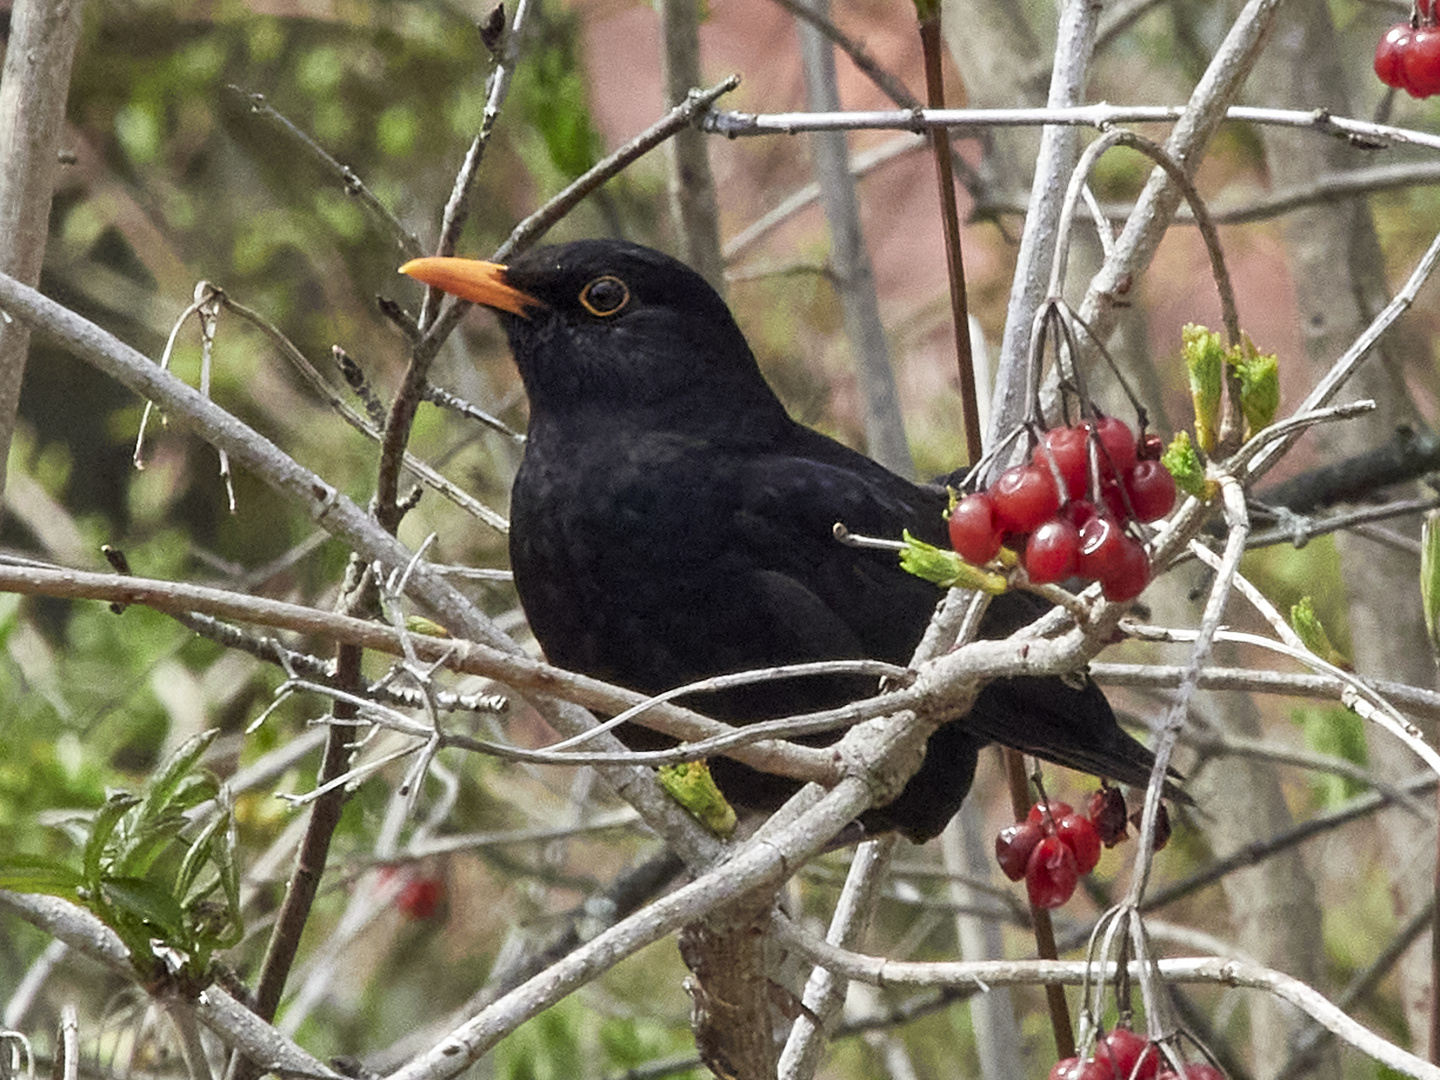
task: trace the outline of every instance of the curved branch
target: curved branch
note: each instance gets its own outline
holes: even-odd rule
[[[877,986],[951,986],[969,984],[984,988],[1017,985],[1080,985],[1096,979],[1115,979],[1120,973],[1115,964],[1092,964],[1082,961],[1038,961],[904,962],[857,953],[828,944],[779,915],[774,919],[776,937],[812,962],[854,980]],[[1440,1080],[1440,1068],[1394,1045],[1358,1023],[1305,983],[1257,964],[1231,958],[1174,958],[1155,961],[1160,978],[1172,983],[1207,983],[1266,991],[1300,1009],[1345,1042],[1399,1073],[1422,1080]],[[1139,978],[1141,963],[1129,964],[1130,977]]]

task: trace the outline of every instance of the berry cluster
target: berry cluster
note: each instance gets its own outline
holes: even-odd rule
[[[1030,900],[1035,907],[1054,908],[1064,904],[1073,893],[1080,876],[1087,874],[1098,864],[1101,848],[1100,835],[1090,818],[1074,812],[1068,803],[1042,801],[1033,806],[1026,820],[1003,828],[996,839],[996,856],[1002,870],[1011,881],[1025,879]]]
[[[1414,0],[1412,19],[1393,25],[1377,44],[1374,60],[1374,70],[1382,82],[1389,86],[1404,90],[1417,99],[1440,93],[1440,28],[1437,24],[1437,0]]]
[[[1106,599],[1119,602],[1135,598],[1149,582],[1150,564],[1143,545],[1126,531],[1127,522],[1155,522],[1170,512],[1177,496],[1174,478],[1160,462],[1161,441],[1152,435],[1140,444],[1129,426],[1113,416],[1045,431],[1025,463],[1003,471],[987,490],[960,498],[950,514],[949,531],[952,547],[964,559],[979,566],[993,559],[1004,545],[1017,553],[1032,583],[1052,583],[1076,576],[1100,582]]]
[[[1224,1080],[1223,1073],[1208,1063],[1188,1063],[1180,1073],[1162,1066],[1162,1059],[1158,1048],[1127,1027],[1116,1027],[1096,1042],[1094,1056],[1083,1059],[1072,1057],[1061,1060],[1051,1070],[1048,1080]]]
[[[1001,829],[995,843],[997,862],[1010,881],[1025,880],[1030,901],[1036,907],[1051,909],[1063,905],[1073,893],[1080,877],[1091,872],[1098,863],[1102,844],[1108,849],[1127,838],[1127,808],[1121,791],[1105,784],[1090,797],[1085,813],[1077,813],[1068,803],[1044,800],[1033,805],[1026,819]],[[1155,840],[1156,851],[1163,847],[1169,838],[1168,814],[1161,805]],[[1139,826],[1139,810],[1129,821]]]

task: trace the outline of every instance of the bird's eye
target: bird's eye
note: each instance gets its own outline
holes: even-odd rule
[[[630,299],[629,289],[621,279],[612,275],[604,275],[587,283],[581,291],[579,298],[581,304],[590,313],[599,317],[608,317],[619,313],[628,303]]]

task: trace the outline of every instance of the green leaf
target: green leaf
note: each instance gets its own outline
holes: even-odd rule
[[[715,783],[705,762],[698,761],[660,767],[657,776],[661,785],[674,799],[711,832],[726,838],[733,832],[737,822],[736,814]]]
[[[213,837],[211,844],[212,860],[217,872],[232,930],[217,942],[219,947],[228,948],[239,943],[244,934],[244,920],[241,906],[240,877],[234,849],[235,839],[233,832],[228,828]],[[227,809],[226,820],[232,820]]]
[[[129,792],[112,792],[96,814],[91,827],[83,858],[84,878],[91,893],[99,893],[105,849],[121,819],[129,810],[140,802],[138,797]]]
[[[190,823],[183,814],[173,813],[161,819],[141,820],[138,813],[126,823],[128,830],[118,830],[121,840],[109,861],[107,872],[115,875],[140,877],[146,875],[156,860]]]
[[[188,774],[174,790],[167,804],[167,808],[173,813],[187,813],[194,808],[215,799],[219,795],[220,785],[219,781],[212,773],[202,769]]]
[[[85,883],[81,874],[64,863],[44,856],[17,854],[0,857],[0,888],[22,893],[49,895],[75,900]]]
[[[1007,591],[1007,581],[1003,575],[977,567],[965,561],[955,552],[937,547],[916,538],[907,529],[903,535],[906,547],[899,555],[901,568],[914,575],[945,588],[971,588],[997,595]]]
[[[1213,494],[1214,483],[1206,478],[1205,469],[1191,442],[1188,432],[1182,431],[1176,433],[1171,442],[1162,455],[1161,463],[1171,474],[1180,490],[1199,499],[1209,499]]]
[[[1187,324],[1182,329],[1182,357],[1185,363],[1195,416],[1195,427],[1198,445],[1207,454],[1213,452],[1218,430],[1226,353],[1219,334],[1197,324]]]
[[[200,759],[219,733],[219,729],[212,729],[191,737],[171,754],[158,768],[145,787],[144,804],[139,815],[142,820],[157,818],[169,813],[173,802],[183,802],[192,782],[191,775]],[[185,809],[193,803],[180,807]]]
[[[1314,611],[1311,598],[1307,594],[1291,607],[1290,622],[1292,627],[1308,649],[1316,655],[1330,664],[1348,669],[1350,665],[1346,657],[1334,648],[1322,623]]]
[[[1242,336],[1242,342],[1228,353],[1228,361],[1235,368],[1240,380],[1240,403],[1247,425],[1247,437],[1252,437],[1272,422],[1279,407],[1280,392],[1277,354],[1260,354],[1247,336]]]
[[[228,800],[223,800],[221,809],[207,823],[191,844],[176,876],[174,891],[184,905],[197,935],[203,938],[203,944],[215,948],[225,948],[237,944],[243,935],[238,868],[233,851],[234,837],[231,830],[232,816]],[[207,899],[218,886],[224,898],[223,904]],[[213,870],[213,877],[197,887],[206,869]]]
[[[211,843],[216,834],[226,826],[228,818],[226,814],[216,813],[189,845],[175,878],[174,885],[176,895],[188,901],[192,889],[209,860]]]
[[[412,632],[429,636],[447,638],[451,636],[450,632],[442,625],[434,621],[419,615],[410,615],[405,618],[406,629]]]
[[[1440,511],[1431,510],[1423,520],[1420,571],[1420,587],[1424,617],[1433,652],[1440,658]]]
[[[180,905],[167,889],[145,878],[127,877],[114,877],[104,879],[101,886],[105,900],[118,915],[127,915],[154,929],[169,943],[177,946],[185,941],[184,915]]]

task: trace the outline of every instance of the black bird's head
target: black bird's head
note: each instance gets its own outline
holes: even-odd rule
[[[783,409],[765,382],[752,353],[723,300],[697,272],[665,254],[628,242],[601,239],[580,241],[532,250],[506,265],[451,258],[421,258],[405,264],[400,270],[423,282],[498,311],[531,403],[533,417],[559,418],[591,408],[617,417],[632,408],[643,409],[652,425],[665,426],[666,420],[686,426],[745,416],[751,421],[783,415]]]

